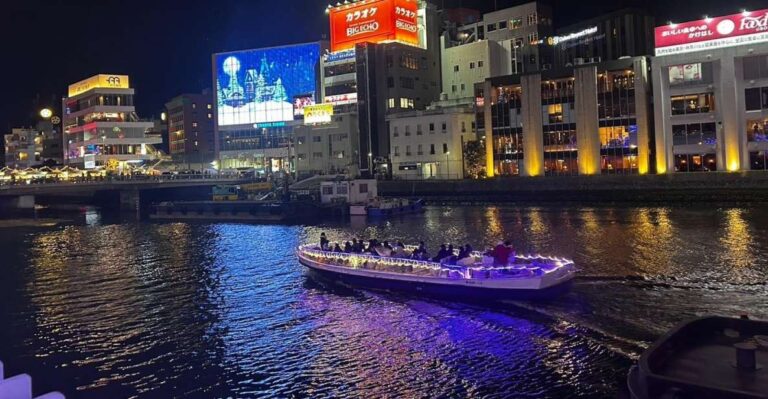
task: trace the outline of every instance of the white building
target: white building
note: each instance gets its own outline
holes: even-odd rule
[[[660,27],[656,28],[656,56],[653,60],[652,76],[655,105],[656,164],[657,173],[675,172],[768,170],[768,33],[768,9]]]
[[[407,179],[463,179],[464,173],[463,144],[475,139],[474,128],[474,111],[470,106],[445,107],[436,107],[430,110],[401,113],[388,116],[391,147],[392,173],[394,178]]]
[[[357,176],[359,172],[358,164],[359,152],[358,118],[356,113],[333,114],[331,122],[319,124],[297,126],[294,130],[294,137],[296,160],[296,172],[299,177],[321,174],[345,174],[349,176]]]
[[[481,21],[447,30],[441,38],[442,89],[448,99],[475,98],[474,85],[491,77],[537,71],[551,68],[552,48],[544,43],[544,39],[552,33],[550,8],[534,2],[484,14]]]
[[[43,150],[43,135],[39,134],[37,130],[29,128],[13,128],[11,134],[4,135],[5,151],[5,165],[10,168],[23,169],[33,166],[39,165],[42,161],[41,154]]]
[[[63,99],[63,144],[65,164],[92,167],[96,165],[86,165],[84,160],[93,158],[98,166],[114,162],[120,170],[128,164],[139,164],[157,159],[158,155],[153,146],[162,143],[162,137],[147,134],[153,130],[154,122],[139,119],[135,111],[134,100],[134,89],[129,87],[129,76],[100,74],[70,85],[68,91],[68,97]]]

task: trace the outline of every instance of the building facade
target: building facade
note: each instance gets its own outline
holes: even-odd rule
[[[23,169],[34,166],[39,166],[43,161],[42,155],[43,149],[43,140],[44,136],[35,129],[29,128],[14,128],[10,134],[4,134],[5,166],[10,168]]]
[[[546,37],[552,36],[552,13],[549,7],[536,2],[526,4],[484,14],[481,21],[461,26],[449,26],[441,38],[442,76],[442,89],[446,99],[469,98],[474,97],[474,85],[491,77],[532,72],[550,69],[552,65],[552,48],[543,42]]]
[[[656,166],[658,173],[681,172],[766,170],[768,145],[768,33],[768,9],[685,23],[656,27],[656,56],[653,60],[653,78],[655,106],[656,144]]]
[[[158,159],[153,145],[160,144],[162,138],[146,134],[153,129],[153,122],[141,120],[135,112],[134,99],[134,89],[129,87],[129,76],[100,74],[70,85],[67,98],[63,99],[63,138],[64,162],[71,165],[91,168],[97,165],[108,165],[121,170],[131,165],[137,165]]]
[[[358,131],[357,112],[334,114],[330,122],[314,124],[305,124],[294,129],[295,138],[296,173],[298,177],[307,177],[318,174],[345,174],[349,176],[357,176],[359,172],[359,136],[353,133]]]
[[[213,164],[220,169],[250,169],[262,175],[283,171],[294,173],[292,141],[293,129],[302,124],[301,107],[307,104],[314,104],[318,101],[319,89],[319,62],[321,54],[327,46],[323,41],[300,44],[213,54],[213,78],[216,89],[214,108],[215,149],[216,159]]]
[[[204,92],[200,94],[181,94],[165,104],[165,111],[168,128],[168,153],[174,163],[187,169],[204,170],[210,167],[211,162],[215,160],[214,120],[213,97],[211,92]]]
[[[648,173],[651,158],[650,147],[652,141],[650,99],[650,84],[648,78],[648,60],[643,56],[585,66],[488,79],[483,90],[484,139],[486,151],[486,176],[513,176],[621,174]]]
[[[390,133],[392,168],[392,176],[396,179],[462,179],[465,175],[463,151],[465,143],[475,139],[474,128],[474,112],[471,106],[456,106],[454,107],[434,107],[427,110],[398,113],[388,117]]]

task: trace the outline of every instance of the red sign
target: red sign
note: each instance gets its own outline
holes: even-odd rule
[[[398,41],[418,46],[419,41],[417,17],[417,0],[374,0],[336,7],[330,10],[331,52],[339,51],[354,48],[355,44],[366,42],[378,43],[386,41]]]
[[[662,26],[655,29],[656,56],[677,53],[682,53],[763,41],[768,41],[768,10],[761,10],[683,23]]]

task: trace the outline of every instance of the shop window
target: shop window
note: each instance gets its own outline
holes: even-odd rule
[[[747,138],[749,142],[768,142],[768,119],[752,119],[747,121]]]
[[[715,154],[676,154],[674,157],[674,163],[675,171],[680,172],[701,172],[714,171],[717,169],[716,164],[716,158]]]
[[[715,110],[714,101],[714,95],[711,93],[702,93],[698,94],[681,96],[672,96],[671,101],[672,115],[695,114],[712,112]]]

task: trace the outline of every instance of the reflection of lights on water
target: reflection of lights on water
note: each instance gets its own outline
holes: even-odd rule
[[[748,225],[744,218],[744,211],[740,209],[730,209],[725,212],[725,231],[720,238],[724,251],[723,256],[727,259],[725,263],[735,269],[749,267],[753,258],[750,249],[752,242],[752,236],[749,231]]]

